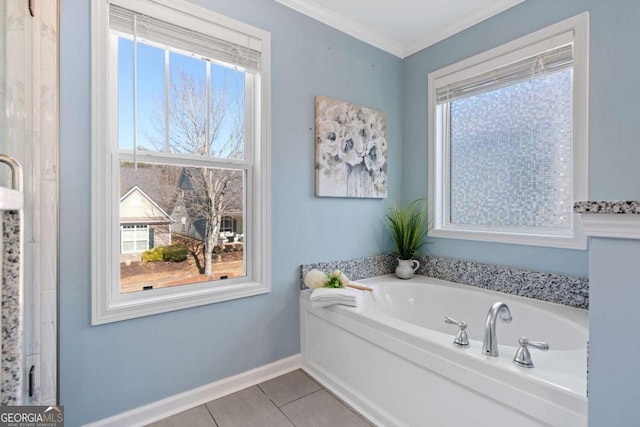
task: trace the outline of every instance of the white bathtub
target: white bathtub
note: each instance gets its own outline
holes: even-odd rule
[[[587,311],[493,292],[420,276],[404,282],[390,275],[359,282],[374,287],[373,297],[367,296],[364,306],[357,308],[338,306],[315,309],[311,307],[308,290],[300,295],[302,363],[307,372],[379,426],[516,426],[520,427],[547,425],[567,427],[587,425],[586,373]],[[481,355],[484,320],[490,307],[496,301],[507,302],[514,320],[508,324],[497,321],[499,358]],[[550,351],[530,350],[535,367],[530,369],[515,366],[512,362],[520,336],[549,343]],[[466,321],[471,346],[467,350],[454,347],[452,343],[457,327],[443,322],[445,316]]]

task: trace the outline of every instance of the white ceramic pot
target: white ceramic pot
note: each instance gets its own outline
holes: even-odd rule
[[[398,265],[396,268],[395,273],[398,278],[405,279],[410,279],[414,275],[415,271],[419,268],[420,264],[417,260],[406,260],[398,259]]]

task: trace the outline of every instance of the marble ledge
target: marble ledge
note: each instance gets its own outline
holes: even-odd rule
[[[640,201],[582,201],[574,203],[574,213],[585,214],[640,214]]]

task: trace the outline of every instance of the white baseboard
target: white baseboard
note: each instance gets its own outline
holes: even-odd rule
[[[300,353],[287,358],[229,377],[211,383],[131,410],[94,422],[85,425],[85,427],[102,427],[143,426],[176,414],[235,392],[279,376],[297,369],[301,368]]]

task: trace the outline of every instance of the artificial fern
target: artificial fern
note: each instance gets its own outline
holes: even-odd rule
[[[414,201],[407,206],[403,205],[395,205],[390,208],[386,218],[395,250],[393,252],[400,259],[406,260],[413,259],[419,252],[422,247],[426,244],[425,239],[428,234],[427,208],[425,199],[419,199]]]

